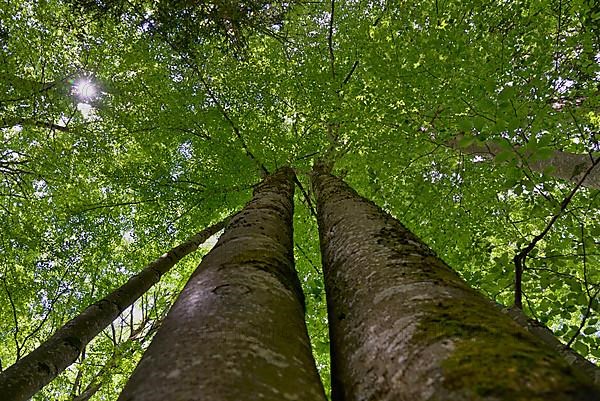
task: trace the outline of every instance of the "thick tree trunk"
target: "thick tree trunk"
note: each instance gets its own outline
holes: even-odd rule
[[[541,323],[525,315],[521,309],[515,308],[505,308],[497,304],[496,306],[504,313],[510,316],[517,323],[557,352],[571,365],[583,372],[598,386],[600,386],[600,367],[594,364],[579,354],[571,348],[566,346],[557,338],[551,330]]]
[[[555,352],[543,344],[468,285],[417,238],[392,217],[370,202],[359,196],[341,180],[317,168],[313,176],[313,185],[317,200],[317,210],[329,316],[332,363],[332,388],[334,401],[374,400],[407,401],[434,400],[587,401],[600,400],[600,392],[587,377],[572,368]]]
[[[174,248],[146,266],[140,273],[134,276],[122,286],[86,309],[79,315],[68,322],[53,335],[36,349],[0,374],[0,400],[5,401],[25,401],[47,384],[76,360],[84,346],[113,321],[121,312],[132,304],[151,287],[182,258],[196,249],[211,236],[221,230],[228,223],[226,219],[198,233],[182,244]]]
[[[119,398],[120,401],[183,401],[196,400],[219,401],[258,400],[284,401],[289,400],[325,400],[324,392],[314,362],[304,320],[304,299],[300,283],[294,270],[292,228],[294,172],[286,168],[266,178],[255,191],[254,197],[239,214],[233,217],[227,229],[211,252],[206,256],[181,293]]]
[[[541,174],[546,173],[550,176],[572,182],[577,183],[583,176],[588,169],[592,167],[593,161],[588,154],[578,154],[555,150],[549,158],[541,160],[531,159],[528,154],[520,155],[522,164],[530,168],[531,170]],[[505,149],[490,140],[480,145],[474,144],[464,147],[458,145],[462,135],[460,135],[455,138],[447,142],[447,145],[466,154],[482,157],[488,159],[492,159]],[[590,171],[581,185],[585,187],[596,189],[600,189],[600,165],[597,165]]]

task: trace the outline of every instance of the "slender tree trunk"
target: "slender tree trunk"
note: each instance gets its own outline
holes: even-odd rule
[[[531,159],[529,154],[520,155],[521,160],[521,164],[525,165],[532,170],[541,174],[546,173],[550,176],[576,183],[582,178],[584,173],[592,166],[593,161],[589,154],[578,154],[555,150],[549,158],[541,160],[537,160]],[[487,141],[482,144],[474,144],[464,147],[458,145],[462,135],[460,135],[447,142],[447,145],[466,154],[480,156],[487,159],[492,159],[505,149],[492,141]],[[581,185],[585,187],[596,189],[600,189],[600,165],[596,165],[589,173]]]
[[[228,223],[226,219],[198,233],[182,244],[176,247],[149,264],[138,274],[134,276],[122,286],[86,309],[79,315],[68,322],[53,335],[36,349],[0,374],[0,400],[5,401],[25,401],[47,384],[76,360],[84,346],[113,321],[121,312],[132,304],[151,287],[182,258],[196,249],[211,236],[221,230]]]
[[[102,367],[92,378],[84,390],[76,393],[71,397],[71,401],[86,401],[93,397],[106,383],[111,381],[116,370],[124,359],[130,358],[134,355],[136,348],[132,344],[136,342],[143,343],[150,339],[156,331],[156,329],[160,324],[161,317],[158,317],[147,330],[147,326],[149,322],[148,318],[144,319],[137,328],[133,329],[125,341],[115,346],[111,356]],[[80,369],[79,373],[83,372]]]
[[[288,400],[325,401],[324,392],[314,362],[304,320],[304,298],[300,284],[294,269],[292,228],[294,173],[287,167],[266,178],[255,191],[254,197],[239,214],[235,216],[215,247],[204,259],[178,298],[118,400],[123,401],[183,401],[196,400],[219,401],[258,400],[283,401]]]
[[[317,200],[317,210],[329,316],[332,360],[332,391],[334,401],[374,400],[381,401],[501,400],[520,401],[591,401],[600,399],[600,392],[587,377],[572,368],[557,354],[500,311],[488,300],[471,288],[424,244],[392,217],[370,202],[361,197],[342,181],[317,167],[313,176],[313,185]]]

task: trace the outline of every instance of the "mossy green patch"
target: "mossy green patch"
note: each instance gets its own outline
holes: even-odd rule
[[[521,400],[526,401],[547,400],[562,400],[565,395],[578,393],[581,389],[582,378],[577,375],[560,356],[546,347],[508,317],[496,310],[491,305],[474,294],[468,292],[463,299],[448,299],[427,305],[413,342],[422,346],[449,339],[455,344],[455,348],[448,357],[440,362],[444,378],[443,387],[447,391],[463,394],[470,400]]]

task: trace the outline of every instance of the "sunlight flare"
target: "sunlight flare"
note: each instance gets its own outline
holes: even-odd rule
[[[78,97],[83,100],[88,100],[94,98],[98,92],[97,88],[91,80],[86,78],[83,78],[77,81],[76,81],[73,87],[74,94]]]

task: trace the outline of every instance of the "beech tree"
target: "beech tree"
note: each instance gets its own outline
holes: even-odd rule
[[[312,400],[325,400],[325,394],[312,357],[310,344],[304,320],[304,298],[299,280],[294,269],[292,219],[293,214],[294,172],[289,168],[285,168],[267,178],[257,187],[254,197],[232,221],[213,249],[203,260],[178,298],[119,398],[121,400],[182,400],[200,398],[215,400],[230,400],[254,397],[265,399],[295,400],[300,397]]]
[[[0,393],[9,400],[27,400],[66,368],[74,362],[88,343],[99,333],[109,325],[126,309],[145,293],[182,258],[195,250],[209,238],[223,228],[228,220],[224,220],[201,231],[184,243],[177,246],[149,264],[139,273],[134,276],[126,283],[86,309],[68,322],[37,348],[22,359],[17,360],[17,362],[4,372],[0,373]]]
[[[560,177],[542,165],[558,154],[571,154],[597,164],[600,99],[598,93],[600,40],[598,4],[588,1],[554,2],[535,0],[485,3],[469,1],[440,2],[340,1],[269,4],[265,2],[177,2],[171,6],[143,0],[106,2],[40,1],[0,1],[0,322],[0,367],[4,372],[50,338],[60,327],[139,272],[143,264],[242,207],[265,175],[288,165],[297,172],[293,248],[299,279],[306,297],[306,321],[316,363],[326,389],[330,388],[328,324],[316,221],[316,203],[308,175],[317,159],[334,165],[333,174],[402,223],[479,293],[522,317],[532,331],[549,329],[568,358],[570,349],[596,365],[600,354],[598,298],[600,294],[598,189],[584,181],[598,171],[570,165],[572,177]],[[207,249],[189,255],[84,348],[81,357],[32,399],[71,400],[96,384],[99,371],[104,379],[90,400],[116,399],[149,341],[132,341],[131,357],[113,358],[115,351],[143,321],[152,334]],[[469,154],[469,147],[494,143],[506,147],[489,162],[486,155]],[[457,149],[450,145],[460,132],[464,136]]]
[[[600,190],[600,169],[597,162],[598,158],[591,154],[576,154],[548,148],[544,151],[550,152],[550,157],[534,157],[525,149],[521,150],[519,146],[514,148],[508,143],[501,141],[497,142],[491,141],[476,144],[476,138],[460,135],[448,142],[449,146],[466,154],[494,160],[500,162],[516,159],[518,164],[524,169],[575,183],[577,183],[583,178],[581,185]]]
[[[577,369],[569,369],[567,361],[520,326],[477,292],[468,287],[461,278],[421,241],[391,216],[360,196],[339,179],[318,166],[313,175],[313,186],[316,199],[330,326],[333,400],[461,400],[486,399],[529,400],[537,399],[568,400],[593,400],[600,397],[600,389],[594,387],[595,376],[587,377]]]

